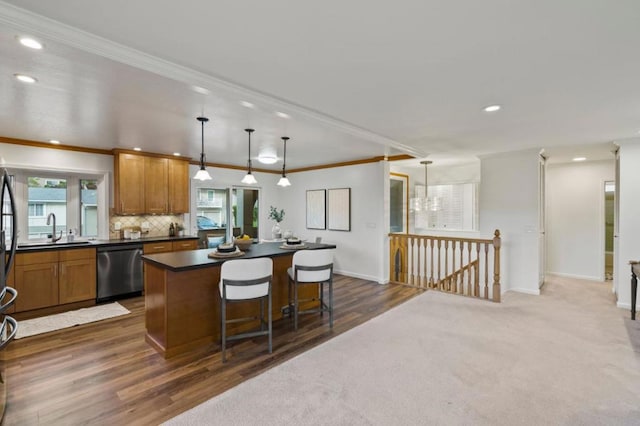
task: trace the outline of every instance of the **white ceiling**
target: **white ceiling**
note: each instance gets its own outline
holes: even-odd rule
[[[157,2],[152,0],[93,2],[78,0],[12,0],[0,3],[0,135],[34,140],[60,139],[69,144],[110,148],[139,146],[152,152],[179,152],[197,159],[200,149],[200,128],[194,117],[203,113],[212,119],[205,129],[207,161],[241,165],[247,160],[245,126],[255,127],[253,154],[270,147],[282,155],[280,136],[289,135],[287,166],[294,168],[403,152],[452,158],[531,148],[572,150],[587,146],[608,154],[612,141],[637,137],[640,130],[640,3],[636,0],[580,0],[548,1],[402,0],[394,2],[343,1],[305,2],[274,0],[267,2],[204,1]],[[25,49],[14,40],[17,34],[37,35],[46,45],[42,52]],[[40,81],[27,87],[12,78],[17,71],[32,74]],[[484,105],[502,104],[504,109],[491,115],[482,111]],[[255,110],[239,106],[242,100],[256,104]],[[288,112],[290,119],[277,118],[275,111]]]

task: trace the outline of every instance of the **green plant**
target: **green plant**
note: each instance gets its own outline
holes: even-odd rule
[[[284,219],[285,213],[283,209],[282,208],[279,212],[275,207],[271,206],[270,205],[269,219],[271,219],[279,223]]]

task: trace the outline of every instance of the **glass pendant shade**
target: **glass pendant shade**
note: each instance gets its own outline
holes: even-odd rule
[[[291,185],[291,184],[287,177],[286,176],[282,176],[278,182],[277,185],[283,187],[287,187]]]
[[[202,134],[201,143],[202,141],[200,160],[200,168],[193,178],[202,181],[211,180],[212,178],[206,169],[205,165],[206,159],[204,151],[204,125],[209,119],[205,117],[197,117],[197,120],[201,122]]]
[[[256,184],[257,182],[257,181],[251,172],[248,172],[243,178],[241,181],[242,183],[250,185],[252,184]]]
[[[291,185],[290,181],[289,180],[286,176],[286,148],[287,142],[290,138],[285,136],[281,138],[283,141],[284,145],[283,166],[282,171],[282,175],[277,185],[283,187],[287,187]]]
[[[416,196],[410,200],[410,210],[417,212],[424,211],[435,211],[440,209],[439,201],[437,198],[433,199],[429,197],[428,185],[428,181],[427,166],[433,162],[427,160],[421,162],[425,167],[425,176],[424,191],[422,191],[416,185]]]
[[[251,135],[254,129],[249,128],[244,130],[248,133],[248,161],[247,163],[248,169],[247,173],[241,181],[243,183],[249,185],[256,184],[257,182],[256,178],[254,177],[252,173],[251,150]]]

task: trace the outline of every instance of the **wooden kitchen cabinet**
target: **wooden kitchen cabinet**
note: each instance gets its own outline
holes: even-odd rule
[[[143,244],[143,254],[150,254],[170,252],[173,251],[173,245],[171,241],[162,241],[164,242],[148,243]]]
[[[115,201],[114,206],[116,214],[170,214],[189,213],[189,159],[181,159],[167,158],[160,155],[144,155],[134,154],[114,149],[114,197]]]
[[[141,214],[145,213],[145,164],[144,157],[137,155],[125,153],[116,153],[114,156],[114,204],[115,211],[120,214]]]
[[[45,252],[23,253],[16,254],[15,271],[15,287],[18,292],[18,297],[15,304],[17,313],[18,312],[58,305],[58,251],[45,251]]]
[[[91,248],[82,249],[39,251],[27,253],[20,253],[16,255],[14,285],[19,294],[15,304],[15,311],[20,312],[66,304],[74,302],[96,300],[96,248]]]
[[[144,176],[145,180],[144,189],[144,195],[145,213],[152,214],[161,214],[169,212],[168,203],[168,160],[165,158],[151,157],[144,157]]]
[[[63,304],[94,299],[96,298],[96,249],[79,249],[77,250],[68,250],[60,252],[59,273],[59,304]]]
[[[173,251],[177,251],[192,250],[198,249],[198,240],[182,240],[180,241],[175,241],[172,243],[173,249]]]
[[[189,212],[189,162],[184,160],[168,159],[168,193],[169,213],[177,214]]]

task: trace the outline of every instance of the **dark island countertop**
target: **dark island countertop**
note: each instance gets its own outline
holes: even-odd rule
[[[220,264],[227,260],[234,259],[244,259],[266,257],[274,257],[290,255],[297,250],[293,249],[281,249],[282,242],[270,242],[266,243],[253,244],[249,250],[242,256],[221,259],[207,257],[216,249],[203,249],[143,255],[142,257],[145,262],[149,262],[174,272],[209,267]],[[324,249],[332,249],[337,247],[331,244],[315,243],[305,243],[305,250]]]

